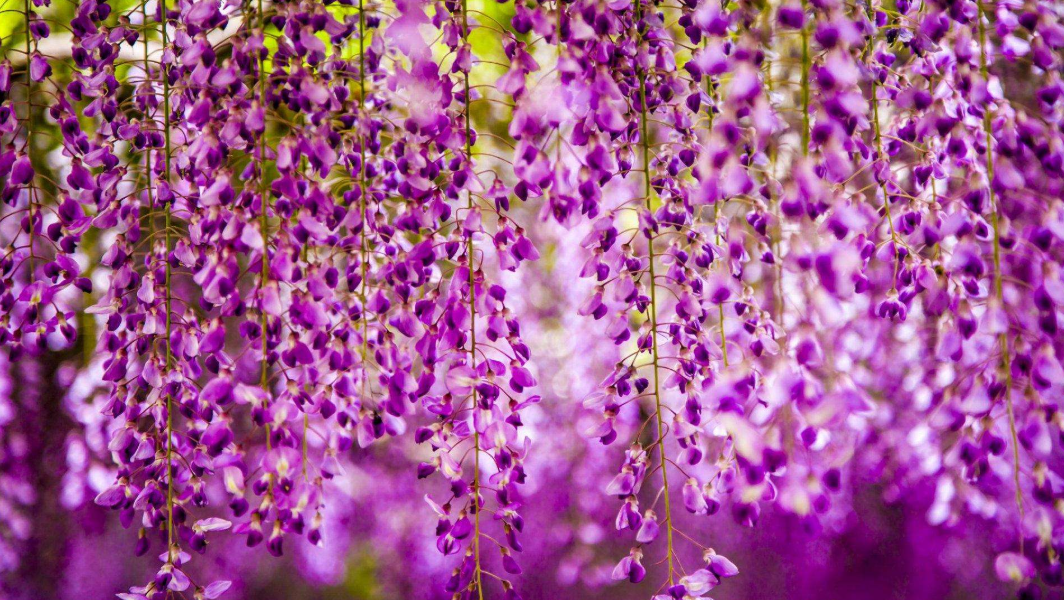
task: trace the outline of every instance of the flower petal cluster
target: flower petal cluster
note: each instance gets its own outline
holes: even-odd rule
[[[629,0],[327,0],[153,0],[145,3],[32,1],[0,13],[0,574],[19,573],[41,515],[59,511],[129,530],[126,545],[150,567],[115,591],[128,600],[216,598],[245,584],[205,559],[242,547],[326,571],[342,571],[346,550],[370,539],[381,556],[413,555],[409,573],[383,566],[384,580],[435,579],[434,594],[463,599],[534,597],[521,583],[544,577],[590,588],[627,580],[656,600],[704,598],[739,572],[744,545],[719,531],[788,519],[809,535],[842,540],[867,490],[910,504],[934,527],[978,522],[994,540],[986,571],[1027,598],[1064,583],[1063,363],[1058,310],[1064,303],[1064,12],[1053,1]],[[43,451],[66,462],[49,474]]]

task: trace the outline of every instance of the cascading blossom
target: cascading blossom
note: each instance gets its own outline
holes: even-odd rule
[[[9,1],[0,10],[0,592],[15,598],[59,597],[88,570],[95,586],[127,600],[251,596],[272,565],[291,565],[317,586],[347,582],[365,596],[471,599],[611,595],[677,600],[757,592],[753,539],[782,534],[776,563],[826,564],[822,553],[794,549],[791,526],[818,548],[887,535],[859,518],[874,497],[943,550],[942,571],[956,596],[1041,598],[1064,585],[1064,349],[1058,312],[1064,298],[1064,4],[1046,0],[767,0],[513,0],[147,0]],[[97,564],[93,538],[129,553],[125,568]]]

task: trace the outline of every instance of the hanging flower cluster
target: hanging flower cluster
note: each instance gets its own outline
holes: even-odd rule
[[[308,556],[358,536],[328,524],[337,513],[355,521],[374,501],[351,490],[392,477],[381,501],[417,505],[442,597],[516,600],[530,566],[590,586],[628,579],[655,600],[701,599],[739,571],[719,522],[755,527],[769,511],[795,520],[812,536],[844,532],[862,489],[876,485],[890,501],[919,489],[934,489],[922,516],[938,527],[976,519],[994,524],[997,576],[1030,598],[1064,582],[1064,343],[1057,311],[1064,303],[1064,6],[1049,1],[633,0],[442,0],[153,0],[142,2],[33,0],[0,12],[0,571],[17,572],[36,496],[28,422],[56,406],[68,428],[61,505],[72,512],[108,509],[129,532],[130,553],[154,557],[150,575],[117,595],[127,600],[221,597],[234,583],[195,558],[233,543]],[[522,561],[532,514],[566,547],[558,566],[537,548]],[[372,526],[394,551],[408,542],[406,528],[380,522]],[[48,376],[65,383],[62,398],[48,399]],[[606,522],[612,532],[592,535],[580,525]]]

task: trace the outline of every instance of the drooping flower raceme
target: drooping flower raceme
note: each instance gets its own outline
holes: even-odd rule
[[[1062,583],[1062,367],[1058,332],[1064,180],[1064,11],[1054,2],[772,0],[768,2],[373,0],[154,0],[136,4],[88,0],[60,5],[34,0],[0,11],[0,482],[0,573],[19,573],[21,550],[33,546],[35,503],[120,525],[144,573],[112,591],[127,599],[216,598],[242,583],[198,557],[240,546],[313,565],[346,563],[339,550],[371,538],[378,556],[416,555],[417,568],[382,567],[383,580],[401,590],[403,577],[435,578],[426,597],[539,597],[536,585],[599,586],[627,579],[654,600],[705,598],[742,570],[743,545],[723,521],[750,528],[782,515],[824,540],[844,536],[867,489],[899,502],[933,489],[920,517],[933,526],[989,522],[995,556],[985,570],[1027,596]],[[61,498],[36,467],[34,434],[45,421],[62,432]],[[388,493],[365,493],[372,479],[387,481]]]

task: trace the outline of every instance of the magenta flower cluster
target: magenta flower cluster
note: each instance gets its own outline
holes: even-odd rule
[[[128,553],[152,562],[150,577],[116,593],[125,600],[222,597],[233,584],[197,560],[234,540],[275,556],[360,535],[328,522],[353,486],[416,490],[418,511],[435,523],[415,536],[434,551],[431,587],[454,599],[541,597],[521,584],[528,571],[560,568],[526,555],[526,517],[612,524],[607,542],[587,541],[586,560],[566,560],[591,585],[593,564],[608,563],[594,584],[651,579],[652,600],[699,600],[740,572],[713,533],[722,518],[753,528],[767,510],[791,516],[814,536],[841,531],[859,491],[877,485],[892,499],[925,485],[935,489],[924,518],[934,525],[986,522],[1007,539],[988,568],[1028,599],[1064,583],[1064,332],[1057,326],[1064,291],[1064,4],[1045,0],[783,0],[516,0],[512,3],[463,0],[153,0],[144,2],[27,0],[2,11],[0,79],[0,572],[17,572],[37,502],[31,423],[50,410],[70,421],[61,502],[70,512],[105,507],[128,532]],[[567,515],[545,511],[557,484],[571,498]],[[380,511],[400,501],[378,489]]]

